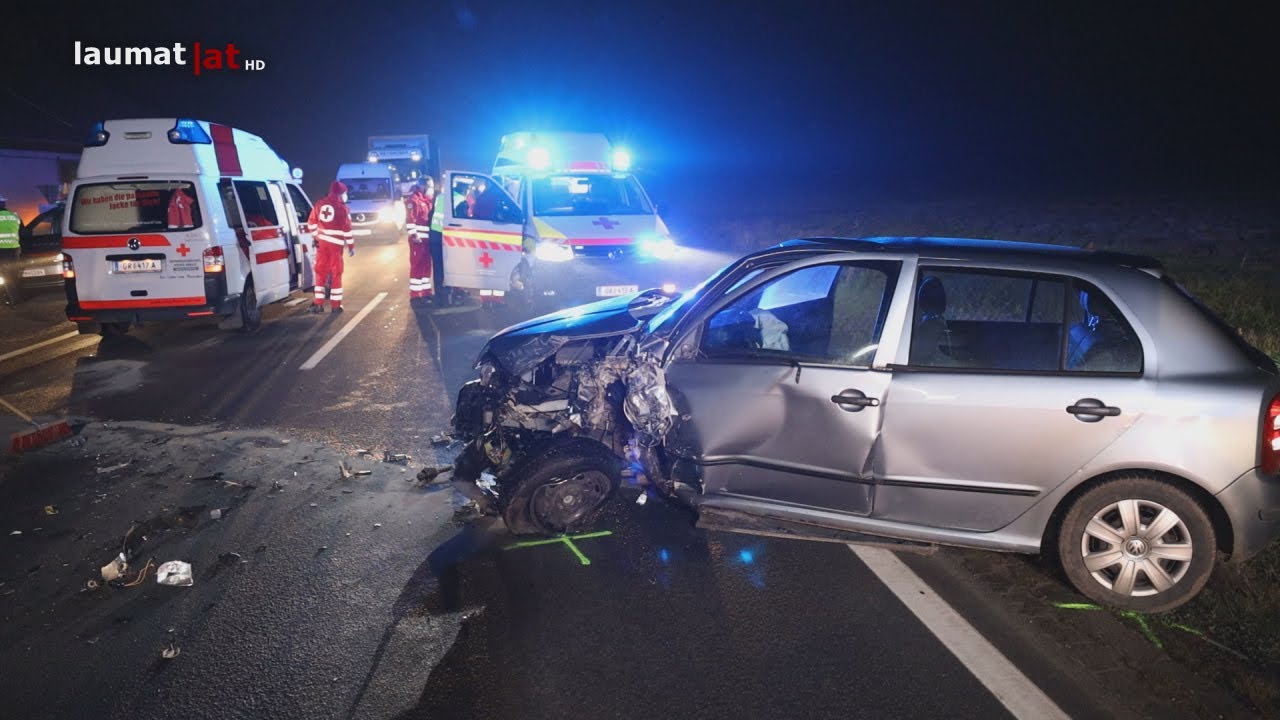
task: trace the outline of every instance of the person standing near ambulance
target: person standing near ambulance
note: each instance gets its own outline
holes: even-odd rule
[[[344,266],[343,249],[351,256],[355,255],[354,239],[350,214],[346,205],[347,187],[336,179],[331,185],[329,193],[314,205],[308,221],[313,236],[316,253],[314,265],[315,284],[315,294],[310,313],[322,313],[327,288],[333,312],[343,312],[343,290],[342,278]]]
[[[435,201],[434,179],[428,176],[416,184],[406,203],[407,226],[410,254],[409,286],[411,300],[429,298],[434,295],[433,273],[433,260],[429,240],[429,232]]]
[[[0,195],[0,282],[3,286],[0,290],[4,290],[11,305],[20,302],[18,282],[18,277],[11,271],[17,266],[16,261],[21,254],[20,241],[21,220],[17,214],[7,209],[7,199]]]

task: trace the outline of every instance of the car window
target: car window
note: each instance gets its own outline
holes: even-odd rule
[[[29,227],[29,234],[34,237],[45,236],[55,233],[55,220],[59,216],[53,212],[47,212],[38,216],[33,221]]]
[[[793,359],[854,366],[869,365],[877,346],[899,267],[897,262],[869,262],[845,264],[828,264],[805,267],[766,281],[747,292],[714,314],[705,325],[701,349],[703,354],[711,357],[728,355],[767,358]]]
[[[258,181],[234,181],[234,186],[244,213],[245,222],[251,227],[267,227],[279,225],[278,218],[266,184]]]
[[[455,218],[480,220],[503,223],[519,222],[521,215],[516,205],[494,179],[479,174],[461,173],[452,173],[453,185],[452,192]]]
[[[78,234],[162,232],[178,229],[186,230],[201,227],[201,211],[194,185],[190,182],[176,181],[120,181],[108,183],[95,183],[78,186],[70,207],[70,230]]]
[[[1098,289],[1086,283],[1077,281],[1072,284],[1071,296],[1068,305],[1068,331],[1064,367],[1068,371],[1091,372],[1137,373],[1142,371],[1143,357],[1141,343],[1133,329],[1108,297]]]
[[[289,184],[288,188],[299,226],[305,228],[312,206],[311,204],[299,187],[295,185]]]
[[[918,275],[909,354],[910,365],[994,371],[1069,372],[1141,372],[1141,346],[1130,327],[1102,292],[1079,280],[1041,274],[994,271],[923,268]]]

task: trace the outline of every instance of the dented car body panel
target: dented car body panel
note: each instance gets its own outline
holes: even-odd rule
[[[493,336],[476,361],[480,377],[460,391],[454,433],[467,443],[455,469],[454,481],[475,484],[484,472],[498,479],[482,492],[497,510],[519,459],[563,438],[591,438],[623,460],[639,483],[715,516],[717,528],[747,515],[741,530],[794,536],[798,527],[824,528],[813,539],[831,539],[833,530],[912,542],[1038,553],[1056,512],[1092,480],[1137,469],[1156,470],[1213,496],[1258,468],[1258,408],[1279,389],[1274,363],[1226,332],[1178,291],[1150,258],[1029,244],[923,238],[801,239],[746,256],[677,299],[650,291],[575,308],[521,323]],[[1270,541],[1280,529],[1224,501],[1235,556],[1248,557]],[[1230,404],[1211,401],[1207,392],[1234,399]],[[1199,393],[1198,402],[1168,400]]]

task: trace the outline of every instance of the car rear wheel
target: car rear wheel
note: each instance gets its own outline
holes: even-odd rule
[[[1067,577],[1080,592],[1101,604],[1142,612],[1164,612],[1189,602],[1209,580],[1216,560],[1216,535],[1208,514],[1196,499],[1171,483],[1144,476],[1130,476],[1104,482],[1077,498],[1064,515],[1057,542],[1059,558]]]
[[[507,528],[515,534],[559,534],[577,531],[589,527],[621,482],[621,460],[601,444],[590,439],[577,438],[556,442],[532,453],[513,467],[500,494],[500,505]]]

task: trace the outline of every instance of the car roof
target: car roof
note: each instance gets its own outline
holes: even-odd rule
[[[1072,246],[984,239],[934,237],[877,236],[857,238],[825,237],[798,238],[781,243],[777,248],[786,248],[843,251],[872,251],[916,253],[927,256],[941,252],[987,258],[996,255],[1029,259],[1052,259],[1145,269],[1160,270],[1164,268],[1158,260],[1147,256],[1109,251],[1088,250]]]

